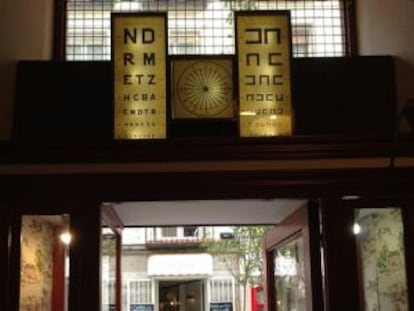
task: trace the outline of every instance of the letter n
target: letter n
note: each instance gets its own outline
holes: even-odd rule
[[[128,43],[128,39],[132,41],[134,43],[136,43],[137,39],[137,29],[135,28],[133,29],[133,33],[132,35],[128,28],[124,28],[124,44],[126,44]]]

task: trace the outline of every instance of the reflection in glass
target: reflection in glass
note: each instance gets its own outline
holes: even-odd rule
[[[102,278],[102,311],[111,311],[115,310],[116,300],[116,235],[110,228],[104,227],[102,229],[101,251],[102,261],[102,270],[101,274]]]
[[[302,311],[306,310],[305,291],[304,260],[304,244],[303,237],[299,236],[294,240],[275,249],[273,254],[274,260],[274,268],[275,274],[274,278],[276,294],[276,303],[275,301],[276,310],[281,311]]]
[[[408,310],[407,293],[403,238],[403,226],[400,208],[388,208],[384,209],[358,209],[356,212],[356,222],[361,229],[357,235],[357,243],[360,262],[360,270],[365,306],[364,310],[394,310],[403,311]]]
[[[68,249],[69,245],[62,242],[60,237],[62,233],[69,232],[69,220],[67,216],[56,215],[50,216],[29,215],[22,217],[21,238],[21,251],[20,292],[19,311],[26,311],[38,310],[47,311],[63,311],[67,310],[68,276],[69,266]]]

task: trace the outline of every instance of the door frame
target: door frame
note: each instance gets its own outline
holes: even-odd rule
[[[414,249],[411,244],[414,231],[414,199],[406,196],[402,198],[391,197],[387,198],[366,196],[368,197],[357,197],[348,201],[343,198],[321,200],[323,245],[327,250],[325,255],[326,259],[325,267],[326,271],[326,282],[327,310],[335,310],[335,306],[339,304],[343,306],[348,310],[365,310],[363,294],[363,286],[360,271],[360,261],[357,246],[357,238],[351,229],[355,222],[355,209],[368,208],[382,208],[397,207],[401,209],[401,213],[403,225],[403,241],[405,254],[405,264],[408,305],[408,310],[414,310]],[[347,249],[347,257],[343,256],[341,250]],[[340,290],[347,287],[346,291]],[[336,281],[341,279],[341,283]]]
[[[155,310],[160,310],[160,282],[177,281],[183,281],[183,283],[199,282],[200,286],[200,300],[199,304],[203,311],[209,310],[208,299],[209,295],[207,283],[210,278],[203,276],[199,276],[187,276],[183,277],[177,276],[158,276],[153,278],[154,282],[153,283],[155,292],[154,299],[154,304]],[[180,291],[180,288],[177,289]],[[180,286],[180,284],[177,285]]]
[[[115,236],[115,259],[116,263],[115,270],[115,311],[122,311],[122,236],[123,224],[121,220],[116,212],[112,206],[108,204],[101,204],[101,216],[102,226],[107,226],[111,229]]]
[[[66,214],[72,216],[69,208],[63,204],[57,206],[55,202],[48,200],[43,200],[37,201],[24,198],[19,200],[11,207],[9,216],[11,221],[10,228],[9,242],[10,244],[9,251],[10,249],[9,275],[9,293],[8,302],[11,310],[19,310],[20,299],[21,251],[22,216],[32,216],[64,215]],[[65,293],[58,293],[58,297],[53,297],[53,292],[52,297],[51,306],[58,305],[65,302],[60,299],[65,299],[64,297]],[[64,264],[63,263],[53,272],[64,273]],[[52,288],[62,289],[62,284],[55,284],[52,278]],[[63,259],[65,258],[61,248],[56,258]],[[72,232],[72,223],[69,223],[70,229]],[[57,246],[56,240],[53,247]],[[69,287],[72,285],[69,282]],[[57,298],[59,301],[53,299]]]
[[[4,207],[5,206],[0,206],[0,274],[1,278],[0,287],[0,306],[8,306],[9,294],[8,285],[9,281],[10,267],[10,250],[11,228],[11,219],[10,210]]]
[[[334,201],[339,201],[342,194],[356,193],[373,198],[389,197],[389,183],[382,171],[366,169],[350,170],[345,171],[333,170],[311,171],[307,172],[286,170],[282,172],[274,171],[259,171],[203,172],[201,179],[199,171],[181,172],[104,173],[100,174],[87,173],[69,174],[60,173],[45,174],[0,175],[0,182],[4,182],[3,199],[13,214],[23,209],[32,214],[38,213],[46,207],[55,214],[64,210],[71,214],[71,226],[82,233],[82,239],[71,247],[71,258],[75,260],[71,266],[70,303],[70,311],[85,309],[94,310],[99,304],[99,269],[96,265],[99,261],[100,217],[100,206],[102,202],[171,200],[275,198],[322,198],[322,214],[328,213],[327,223],[331,223],[330,228],[324,236],[324,247],[329,246],[325,251],[325,267],[329,268],[326,275],[326,294],[327,310],[335,310],[335,306],[343,306],[346,297],[358,301],[358,284],[355,284],[355,274],[347,274],[350,270],[341,266],[334,268],[331,263],[336,261],[332,256],[333,242],[338,241],[351,252],[348,257],[352,257],[354,245],[340,239],[345,233],[339,227],[335,228],[335,224],[346,222]],[[413,210],[409,208],[413,203],[412,183],[414,179],[413,170],[402,171],[394,197],[406,198],[407,208],[404,213],[412,218],[404,220],[409,229],[405,231],[405,244],[409,241],[408,237],[412,237],[414,224]],[[12,241],[10,261],[9,295],[8,308],[13,311],[18,310],[18,291],[19,271],[15,266],[17,262],[14,239],[20,235],[15,229],[18,220],[12,217]],[[414,249],[407,248],[407,269],[410,304],[410,310],[414,310],[414,285]],[[343,296],[343,289],[337,283],[341,276],[348,278],[354,277],[354,283],[348,281],[347,297]],[[348,310],[359,310],[359,304],[354,304],[355,307]],[[24,188],[25,199],[20,194]],[[87,275],[81,271],[89,271]]]
[[[307,204],[299,208],[289,215],[274,228],[268,231],[263,239],[264,249],[265,271],[265,310],[270,311],[276,311],[275,299],[274,294],[276,290],[274,286],[273,277],[274,273],[273,252],[276,248],[290,242],[300,235],[302,235],[304,242],[305,286],[307,299],[306,306],[307,310],[313,310],[315,311],[324,310],[323,293],[323,281],[321,265],[322,265],[321,257],[320,230],[319,214],[318,203],[314,201],[308,201]]]

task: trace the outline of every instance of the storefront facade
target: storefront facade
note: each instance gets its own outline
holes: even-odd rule
[[[2,285],[2,299],[7,302],[10,310],[19,310],[20,268],[20,225],[22,215],[50,215],[70,214],[70,227],[76,237],[70,248],[71,266],[69,288],[69,310],[93,309],[98,310],[100,303],[99,267],[100,257],[100,207],[102,202],[170,200],[184,200],[274,198],[308,198],[313,205],[317,205],[321,215],[323,243],[324,280],[325,288],[323,295],[327,310],[337,310],[337,305],[357,310],[361,308],[358,260],[355,237],[350,230],[355,220],[355,208],[369,208],[400,207],[404,226],[404,241],[408,296],[410,302],[412,250],[408,238],[412,232],[411,187],[412,179],[410,155],[396,159],[397,164],[393,174],[394,184],[390,184],[388,158],[376,149],[382,144],[375,143],[375,156],[365,156],[371,142],[341,144],[341,152],[349,151],[352,157],[331,159],[324,157],[305,159],[269,159],[270,149],[289,148],[288,145],[266,143],[245,146],[237,144],[237,157],[241,156],[240,149],[255,150],[254,155],[266,158],[259,160],[220,161],[213,159],[207,167],[205,160],[198,163],[182,161],[151,163],[114,163],[102,165],[90,163],[86,164],[76,163],[69,164],[15,163],[7,165],[8,173],[2,176],[4,214],[1,221],[5,223],[2,233],[2,267],[9,280]],[[343,200],[351,194],[360,196],[359,200]],[[329,144],[320,144],[319,148],[332,148]],[[219,147],[229,150],[227,145],[216,145],[214,150]],[[32,150],[32,156],[45,151]],[[21,189],[25,189],[24,198],[20,195]],[[363,151],[364,155],[359,154],[354,148]],[[301,145],[305,148],[315,148],[310,145]],[[168,169],[159,172],[160,167]],[[137,152],[147,149],[138,148]]]
[[[108,202],[190,201],[197,200],[300,199],[306,202],[305,207],[287,216],[265,240],[267,275],[264,291],[266,311],[280,310],[278,294],[285,292],[278,287],[278,254],[302,248],[294,255],[303,259],[300,299],[303,310],[367,310],[379,305],[387,308],[390,304],[403,310],[412,310],[414,306],[414,249],[409,245],[414,232],[414,221],[412,185],[414,181],[414,145],[411,133],[399,133],[407,109],[397,109],[396,91],[403,83],[395,81],[397,58],[389,56],[355,56],[355,25],[348,25],[339,45],[342,57],[292,59],[292,88],[294,123],[292,135],[272,137],[240,137],[238,117],[217,120],[179,120],[168,114],[164,139],[114,140],[113,85],[112,62],[23,61],[16,65],[16,78],[12,138],[0,144],[0,277],[0,310],[102,310],[102,300],[102,226],[112,229],[116,243],[110,253],[120,254],[119,238],[124,224],[115,212],[105,208]],[[63,60],[62,55],[87,58],[91,53],[78,53],[76,34],[66,42],[55,38],[55,60]],[[78,5],[84,14],[92,5],[69,0],[69,18],[75,17],[74,30],[84,30],[76,20]],[[53,241],[52,234],[68,229],[74,234],[69,249]],[[157,267],[153,267],[152,281],[159,286],[171,285]],[[121,311],[121,287],[114,286],[114,310]],[[197,282],[197,290],[209,287],[205,274],[190,277]],[[62,31],[62,13],[68,13],[57,6],[54,30]],[[178,33],[174,38],[171,53],[180,54],[183,44]],[[121,268],[118,257],[111,264],[119,285]],[[371,232],[362,239],[351,231],[357,225]],[[36,236],[52,244],[47,253],[38,247]],[[92,47],[100,56],[109,57],[108,44],[101,51],[99,46]],[[297,54],[304,51],[299,34],[296,38]],[[33,294],[35,286],[40,288],[41,298]],[[232,224],[233,216],[226,216],[225,223]],[[193,4],[195,11],[207,8]],[[71,259],[68,267],[64,261],[65,255]],[[30,256],[23,255],[23,249],[29,249]],[[40,215],[45,223],[33,220]],[[105,1],[99,5],[105,8],[110,4]],[[45,280],[54,285],[45,288]],[[285,278],[294,274],[286,271]],[[88,51],[88,43],[81,50]]]

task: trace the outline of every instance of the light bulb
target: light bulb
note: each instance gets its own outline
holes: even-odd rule
[[[72,236],[71,235],[69,232],[63,232],[60,236],[61,241],[66,245],[69,245],[71,241]]]
[[[356,222],[353,226],[353,233],[356,235],[360,234],[361,230],[361,226],[357,223]]]

